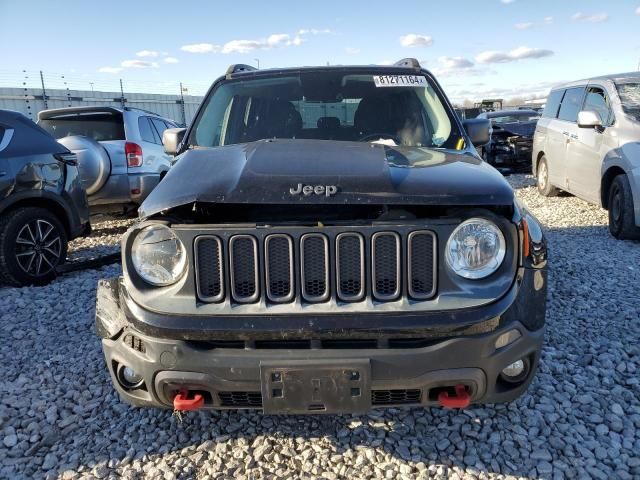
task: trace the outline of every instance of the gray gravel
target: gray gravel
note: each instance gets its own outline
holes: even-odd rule
[[[169,411],[132,409],[119,401],[111,386],[92,324],[96,280],[118,274],[118,265],[63,276],[46,288],[0,289],[0,362],[3,374],[0,389],[0,478],[60,477],[65,478],[253,478],[503,478],[526,477],[559,478],[640,478],[640,297],[640,242],[618,242],[608,235],[605,212],[568,195],[545,200],[536,194],[529,177],[515,176],[510,179],[518,188],[518,194],[546,226],[552,257],[547,335],[540,370],[528,393],[512,404],[490,406],[461,412],[437,409],[383,410],[364,416],[274,417],[242,412],[198,412],[185,415],[181,424]],[[73,246],[79,256],[84,248],[101,248],[90,241],[81,241]]]

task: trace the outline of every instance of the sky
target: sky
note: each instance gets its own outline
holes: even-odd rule
[[[349,1],[345,0],[297,1],[208,1],[64,0],[50,1],[0,0],[0,42],[4,47],[0,64],[0,84],[14,83],[41,70],[50,78],[63,78],[76,88],[115,88],[121,78],[126,88],[173,94],[181,81],[189,94],[200,94],[233,63],[260,64],[260,68],[336,64],[389,64],[405,57],[414,57],[435,74],[454,103],[490,97],[544,96],[552,84],[590,76],[638,70],[640,59],[640,0],[463,0]]]

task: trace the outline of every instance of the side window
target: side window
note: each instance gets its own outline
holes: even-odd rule
[[[587,110],[594,111],[599,114],[600,118],[602,121],[603,125],[611,125],[612,121],[612,114],[607,96],[603,89],[598,87],[588,87],[585,99],[583,110]]]
[[[563,97],[565,90],[561,89],[550,92],[543,112],[541,117],[548,118],[556,118],[558,114],[559,107]]]
[[[153,143],[156,143],[154,135],[148,118],[142,116],[138,118],[138,125],[142,141]]]
[[[561,104],[558,116],[559,119],[571,122],[577,122],[577,117],[582,105],[584,91],[584,87],[576,87],[567,89]]]
[[[161,120],[156,118],[151,117],[150,120],[153,125],[154,126],[157,133],[158,139],[159,140],[154,143],[162,144],[162,136],[163,132],[167,129],[167,125]]]

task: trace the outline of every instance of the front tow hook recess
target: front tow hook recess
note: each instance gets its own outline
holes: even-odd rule
[[[438,398],[438,403],[445,408],[467,408],[471,402],[471,398],[464,385],[459,384],[454,387],[455,392],[455,396],[450,396],[447,391],[443,391],[439,393]]]
[[[174,397],[173,402],[173,406],[175,410],[182,411],[190,411],[197,410],[204,405],[204,396],[198,393],[194,394],[193,398],[189,398],[189,392],[186,390],[182,390]]]

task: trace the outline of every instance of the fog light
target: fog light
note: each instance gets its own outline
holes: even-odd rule
[[[519,338],[521,335],[519,331],[515,329],[512,329],[507,332],[500,335],[497,339],[495,345],[495,349],[499,349],[508,345],[512,343]]]
[[[125,389],[135,389],[140,387],[143,383],[143,377],[135,371],[132,367],[121,365],[117,372],[117,376],[120,383]]]
[[[126,365],[123,370],[123,377],[127,382],[131,384],[135,384],[139,383],[142,379],[142,377],[136,373],[134,369]]]
[[[520,376],[524,372],[525,366],[524,360],[520,359],[504,368],[502,371],[503,375],[512,379]]]

